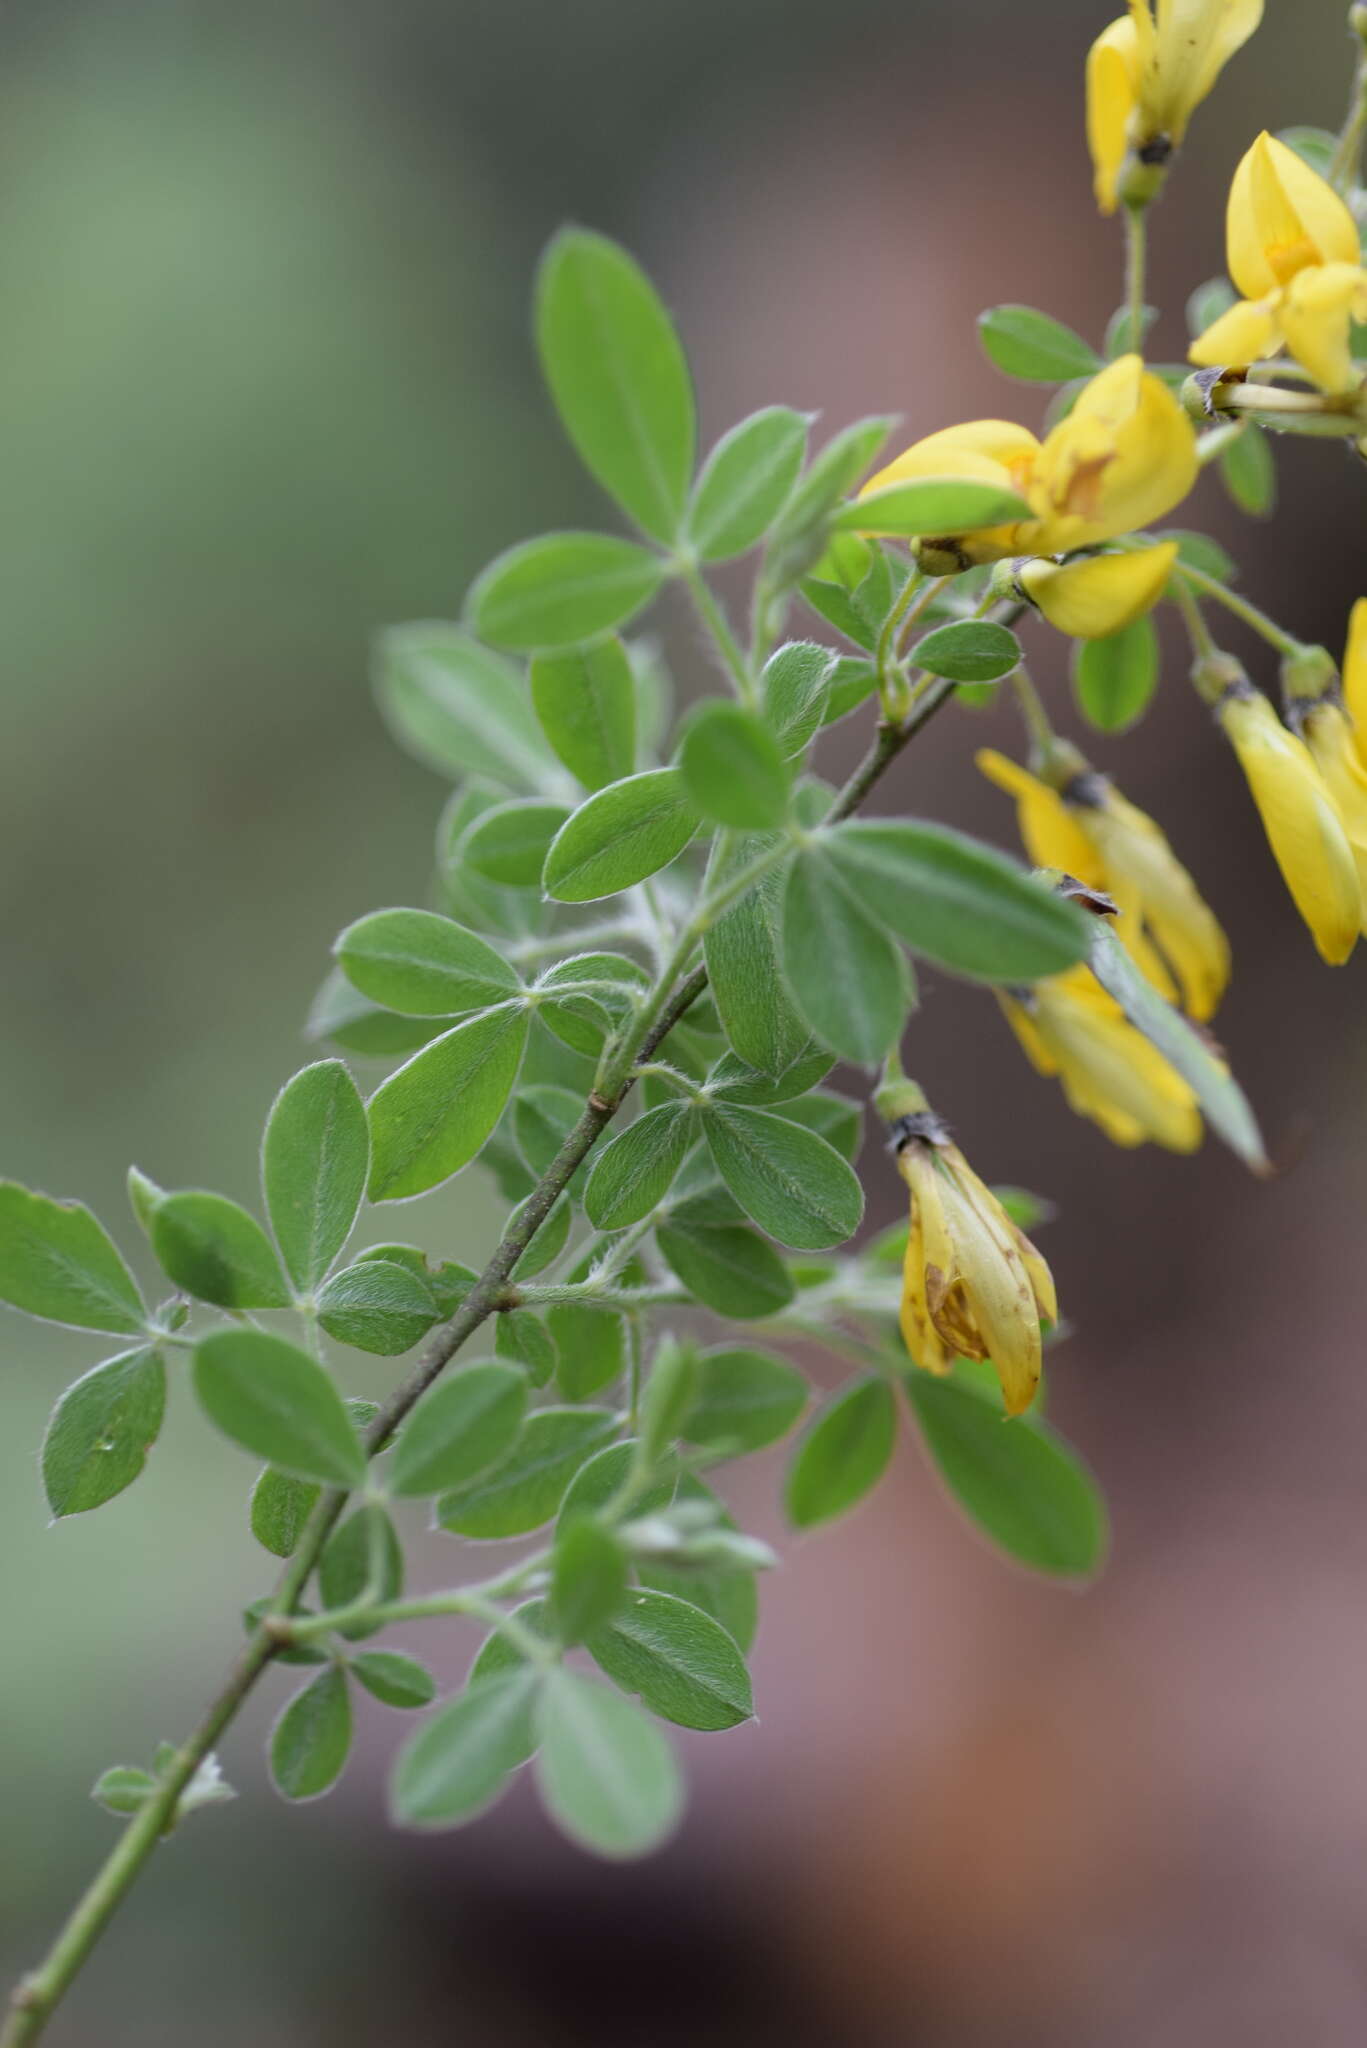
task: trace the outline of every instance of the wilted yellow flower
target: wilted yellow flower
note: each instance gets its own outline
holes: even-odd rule
[[[1088,56],[1086,76],[1087,132],[1094,165],[1096,198],[1103,213],[1114,211],[1120,197],[1119,180],[1127,155],[1133,152],[1140,162],[1161,166],[1183,138],[1192,113],[1212,88],[1222,67],[1258,27],[1264,0],[1157,0],[1156,21],[1148,0],[1129,0],[1129,14],[1110,24],[1094,42]]]
[[[1176,542],[1170,541],[1151,547],[1113,554],[1087,555],[1061,561],[1045,558],[1025,559],[1014,572],[1018,588],[1054,627],[1070,636],[1083,639],[1102,638],[1121,631],[1151,609],[1161,597],[1179,550]]]
[[[1308,744],[1352,847],[1367,917],[1367,734],[1360,728],[1347,701],[1346,687],[1351,676],[1354,696],[1361,702],[1367,691],[1367,603],[1359,599],[1351,618],[1342,689],[1329,652],[1321,647],[1305,647],[1283,662],[1282,673],[1287,718]]]
[[[1180,1003],[1195,1020],[1207,1021],[1214,1013],[1230,977],[1230,953],[1223,930],[1157,824],[1086,763],[1076,750],[1059,744],[1056,765],[1064,778],[1056,788],[994,750],[983,749],[975,756],[982,773],[1017,799],[1019,829],[1027,852],[1036,866],[1061,869],[1091,889],[1105,892],[1121,912],[1115,930],[1140,969],[1167,1000]]]
[[[1202,1138],[1202,1122],[1194,1091],[1125,1016],[1121,1008],[1084,965],[1021,990],[998,995],[1004,1012],[1033,1065],[1044,1075],[1058,1077],[1071,1108],[1097,1123],[1115,1143],[1131,1147],[1149,1140],[1181,1154],[1195,1150]]]
[[[1234,747],[1258,809],[1272,851],[1298,910],[1311,932],[1321,956],[1331,964],[1341,964],[1351,953],[1363,921],[1363,900],[1354,853],[1332,794],[1306,743],[1282,725],[1269,701],[1245,682],[1234,684],[1215,703],[1216,717]]]
[[[1009,525],[920,541],[915,549],[924,568],[939,575],[1018,554],[1066,553],[1134,531],[1171,510],[1191,490],[1198,470],[1194,427],[1165,383],[1144,369],[1142,358],[1130,353],[1110,364],[1085,386],[1068,417],[1053,428],[1042,443],[1026,429],[1004,421],[981,420],[942,430],[908,448],[864,485],[860,498],[897,483],[928,477],[993,483],[1026,499],[1034,516]]]
[[[911,1192],[910,1228],[904,1266],[901,1330],[914,1363],[934,1373],[948,1373],[956,1356],[993,1362],[1008,1415],[1020,1414],[1030,1405],[1039,1384],[1042,1351],[1040,1319],[1057,1320],[1055,1289],[1048,1265],[952,1143],[932,1113],[903,1118],[895,1128],[899,1140],[898,1167]]]
[[[1347,392],[1358,380],[1349,346],[1351,321],[1367,319],[1367,272],[1362,266],[1357,228],[1346,202],[1290,148],[1263,132],[1240,162],[1232,184],[1227,211],[1227,259],[1230,275],[1244,298],[1215,321],[1190,347],[1190,359],[1200,366],[1244,365],[1287,347],[1324,391]]]

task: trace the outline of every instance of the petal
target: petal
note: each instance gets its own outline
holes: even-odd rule
[[[1322,955],[1331,964],[1341,964],[1351,953],[1362,922],[1362,900],[1353,853],[1330,794],[1305,743],[1281,726],[1267,700],[1257,693],[1225,697],[1216,713],[1239,758],[1271,848],[1289,890]]]
[[[1282,325],[1289,352],[1307,369],[1323,390],[1333,393],[1349,391],[1357,381],[1350,344],[1350,323],[1367,313],[1367,273],[1356,263],[1334,263],[1306,267],[1294,277],[1282,300]]]
[[[1039,1034],[1032,1013],[1016,1000],[997,990],[998,1001],[1004,1015],[1035,1070],[1050,1079],[1058,1074],[1057,1062]]]
[[[903,1289],[899,1321],[904,1343],[913,1362],[923,1369],[942,1375],[949,1374],[953,1360],[931,1322],[926,1297],[925,1261],[918,1204],[912,1201],[910,1228],[903,1272]]]
[[[1193,1092],[1143,1036],[1129,1024],[1114,1001],[1102,1007],[1091,997],[1081,998],[1067,975],[1038,985],[1037,1027],[1056,1059],[1066,1097],[1075,1110],[1097,1122],[1115,1142],[1128,1146],[1151,1140],[1179,1153],[1194,1150],[1200,1143],[1203,1128]]]
[[[1042,448],[1028,495],[1047,535],[1037,551],[1061,552],[1110,539],[1139,528],[1170,511],[1193,487],[1198,471],[1194,428],[1172,392],[1156,377],[1145,371],[1140,356],[1127,354],[1106,367],[1081,393],[1072,414],[1051,432]]]
[[[911,445],[864,484],[860,496],[896,483],[927,477],[962,477],[998,484],[1007,489],[1018,489],[1017,475],[1021,465],[1032,465],[1040,445],[1035,436],[1025,429],[1008,422],[990,419],[969,422],[935,432]]]
[[[1162,594],[1178,552],[1176,542],[1166,542],[1154,547],[1120,554],[1085,557],[1060,564],[1042,559],[1027,563],[1016,578],[1048,622],[1070,636],[1083,639],[1102,638],[1122,630],[1152,608]]]
[[[1128,149],[1129,120],[1136,104],[1139,63],[1138,39],[1132,19],[1123,17],[1109,25],[1094,41],[1087,56],[1085,85],[1087,138],[1094,166],[1094,188],[1098,206],[1105,215],[1114,212],[1118,202],[1117,178]]]
[[[1024,847],[1034,865],[1059,869],[1091,888],[1103,888],[1105,877],[1095,852],[1059,793],[995,749],[982,749],[974,756],[981,773],[1016,798],[1018,825]]]
[[[1262,17],[1263,0],[1158,0],[1154,95],[1157,109],[1165,116],[1166,131],[1175,143],[1181,140],[1193,109],[1209,94],[1223,66],[1256,29]]]
[[[1367,598],[1359,598],[1352,607],[1342,673],[1342,686],[1347,709],[1359,734],[1367,738]],[[1359,738],[1359,748],[1367,762],[1367,750]]]
[[[1233,305],[1192,342],[1188,352],[1189,360],[1198,366],[1221,367],[1228,365],[1244,366],[1275,354],[1283,339],[1275,308],[1280,302],[1280,295],[1274,294],[1260,301],[1242,300]]]
[[[1305,716],[1304,733],[1313,758],[1323,778],[1352,847],[1365,907],[1367,910],[1367,772],[1360,762],[1354,726],[1342,706],[1328,699],[1310,709]]]
[[[1245,299],[1259,299],[1283,285],[1308,264],[1333,262],[1356,263],[1359,257],[1358,235],[1350,210],[1332,188],[1286,145],[1263,132],[1241,160],[1232,183],[1227,212],[1227,258],[1229,273]]]
[[[1230,970],[1229,946],[1223,930],[1156,822],[1110,787],[1103,803],[1084,816],[1083,823],[1101,854],[1113,892],[1119,899],[1122,878],[1134,887],[1141,903],[1143,920],[1179,981],[1183,1005],[1192,1017],[1203,1022],[1213,1015],[1228,982]]]

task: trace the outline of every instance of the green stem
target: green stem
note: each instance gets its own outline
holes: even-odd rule
[[[1131,352],[1143,354],[1144,330],[1147,210],[1145,206],[1127,205],[1123,208],[1125,229],[1125,295],[1128,314],[1128,345]]]
[[[753,709],[757,694],[750,668],[721,606],[696,564],[684,560],[679,564],[681,577],[689,591],[698,614],[712,636],[742,702]]]
[[[325,1489],[308,1519],[295,1554],[280,1576],[267,1616],[237,1658],[152,1799],[130,1821],[69,1916],[42,1963],[16,1988],[0,2048],[32,2048],[173,1818],[181,1794],[283,1646],[270,1622],[291,1615],[349,1496],[344,1489]],[[366,1429],[363,1441],[370,1456],[384,1446],[420,1398],[479,1327],[505,1303],[512,1272],[573,1175],[617,1113],[635,1081],[638,1064],[648,1061],[707,984],[706,968],[698,965],[674,987],[688,954],[677,948],[636,1024],[620,1077],[609,1092],[597,1089],[457,1312],[429,1337],[418,1360]],[[954,693],[946,682],[899,725],[880,724],[869,750],[828,813],[832,822],[851,815],[907,743]]]
[[[1217,653],[1217,649],[1194,594],[1183,577],[1173,577],[1170,585],[1171,593],[1183,617],[1194,653],[1199,660]]]
[[[895,648],[900,629],[914,621],[929,602],[939,585],[937,581],[929,581],[918,571],[913,569],[883,623],[875,650],[874,663],[885,716],[891,716],[899,708],[894,701],[897,678],[895,660]]]
[[[1367,138],[1367,27],[1362,24],[1361,9],[1355,9],[1350,16],[1352,32],[1359,48],[1346,118],[1327,172],[1328,181],[1340,195],[1346,196],[1357,181],[1364,139]]]
[[[1056,737],[1043,702],[1022,662],[1012,673],[1010,679],[1022,718],[1034,747],[1043,756],[1048,756],[1055,746]]]
[[[1230,590],[1216,578],[1188,564],[1182,564],[1178,579],[1188,587],[1221,604],[1281,654],[1286,655],[1297,653],[1301,643],[1246,598]]]

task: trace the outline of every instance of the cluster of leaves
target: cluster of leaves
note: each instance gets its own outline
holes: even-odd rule
[[[1063,971],[1089,954],[1093,921],[1001,853],[931,821],[852,816],[872,777],[837,793],[810,765],[823,732],[895,678],[908,694],[991,689],[1020,657],[971,576],[927,611],[918,644],[886,658],[907,566],[897,547],[868,544],[846,499],[889,424],[861,421],[807,459],[808,419],[779,406],[742,421],[696,470],[693,391],[674,328],[647,279],[612,243],[577,231],[558,238],[542,267],[536,326],[546,377],[569,438],[640,536],[565,532],[513,547],[476,580],[463,622],[404,626],[381,643],[377,692],[399,741],[456,785],[438,826],[433,906],[380,909],[342,931],[309,1030],[343,1054],[389,1067],[364,1100],[344,1059],[324,1056],[292,1078],[271,1109],[261,1150],[265,1223],[225,1196],[129,1179],[133,1210],[173,1294],[151,1310],[105,1230],[83,1207],[0,1186],[0,1298],[30,1314],[125,1340],[58,1402],[42,1457],[53,1514],[93,1510],[135,1479],[161,1426],[169,1358],[185,1355],[198,1404],[221,1433],[264,1465],[250,1497],[251,1529],[266,1551],[308,1570],[247,1610],[280,1661],[317,1667],[277,1720],[270,1767],[283,1794],[307,1799],[334,1784],[348,1755],[355,1687],[397,1709],[431,1704],[434,1679],[409,1653],[364,1646],[387,1623],[463,1615],[487,1631],[464,1688],[429,1717],[396,1764],[392,1810],[415,1827],[451,1826],[482,1810],[532,1756],[547,1809],[574,1838],[613,1856],[647,1849],[675,1822],[680,1780],[657,1721],[716,1731],[747,1719],[761,1544],[738,1531],[705,1474],[801,1430],[783,1485],[789,1523],[808,1530],[862,1501],[888,1466],[903,1415],[953,1498],[995,1545],[1028,1567],[1066,1578],[1090,1575],[1105,1549],[1105,1515],[1090,1478],[1039,1412],[1006,1425],[990,1369],[931,1381],[908,1360],[896,1330],[904,1225],[850,1252],[862,1219],[863,1100],[827,1084],[838,1059],[871,1068],[896,1044],[917,997],[912,957],[973,983],[1012,985]],[[479,1159],[510,1206],[506,1283],[487,1304],[492,1342],[439,1378],[479,1275],[405,1241],[348,1250],[366,1207],[424,1196]],[[658,647],[622,634],[669,581],[692,592],[731,670],[734,694],[706,698],[675,727]],[[418,1501],[460,1546],[520,1543],[500,1572],[407,1599],[400,1518]],[[905,487],[891,516],[911,535],[1012,511],[977,485]],[[757,550],[751,648],[737,647],[702,578],[706,566]],[[385,1410],[345,1396],[346,1348],[395,1359],[427,1341],[414,1378]],[[814,1409],[791,1343],[851,1362],[855,1375]],[[786,606],[800,594],[855,650],[778,639]],[[125,1813],[155,1793],[162,1765],[102,1779],[99,1795]]]

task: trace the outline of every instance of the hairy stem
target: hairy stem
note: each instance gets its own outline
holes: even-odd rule
[[[1146,207],[1141,205],[1127,205],[1123,208],[1125,231],[1125,289],[1127,313],[1127,345],[1130,352],[1142,354],[1144,342],[1146,252]]]
[[[196,1728],[178,1752],[155,1796],[133,1817],[74,1909],[41,1965],[19,1984],[0,2041],[0,2048],[28,2048],[39,2039],[56,2008],[174,1817],[180,1796],[291,1633],[280,1625],[291,1615],[350,1496],[342,1489],[324,1489],[307,1522],[295,1554],[282,1573],[263,1621],[232,1665]],[[607,1092],[595,1092],[457,1312],[429,1337],[413,1368],[383,1404],[363,1435],[369,1456],[381,1450],[418,1400],[480,1325],[506,1304],[512,1272],[573,1175],[617,1113],[645,1065],[707,984],[706,969],[700,965],[678,979],[696,940],[687,935],[666,966],[637,1022],[618,1077]],[[880,724],[873,742],[828,813],[831,823],[853,814],[903,748],[953,694],[954,684],[940,681],[919,699],[912,713],[898,725]]]

